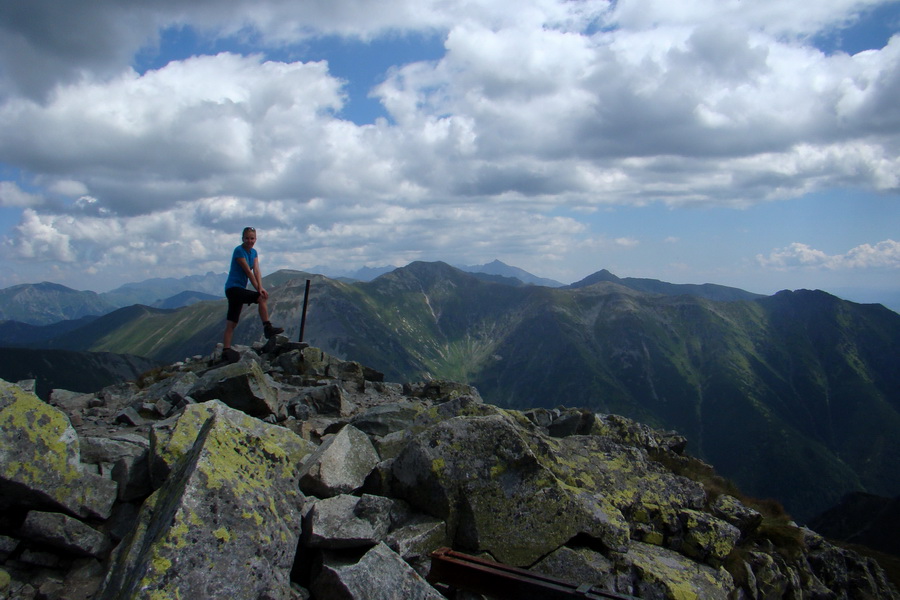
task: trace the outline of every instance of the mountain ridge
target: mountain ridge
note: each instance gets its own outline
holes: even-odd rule
[[[900,316],[880,305],[860,305],[817,291],[784,292],[750,300],[719,301],[693,295],[643,292],[609,279],[574,288],[519,286],[485,280],[444,263],[416,262],[367,282],[344,282],[296,271],[278,272],[266,277],[272,316],[291,339],[297,337],[306,278],[312,282],[305,339],[334,355],[372,365],[392,380],[447,379],[473,384],[491,403],[516,409],[545,407],[563,397],[566,404],[636,418],[653,426],[674,429],[694,440],[694,452],[755,495],[778,498],[801,520],[834,505],[843,494],[859,490],[889,496],[900,494],[893,474],[900,451],[891,431],[900,430],[900,379]],[[73,349],[138,354],[169,362],[209,352],[221,338],[225,304],[220,299],[168,312],[139,309],[105,335],[70,332],[64,340]],[[258,318],[247,309],[235,333],[235,344],[262,342]],[[97,332],[107,325],[92,323]]]

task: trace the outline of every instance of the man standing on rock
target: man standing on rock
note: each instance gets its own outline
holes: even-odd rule
[[[229,274],[225,286],[225,294],[228,301],[228,308],[223,343],[224,347],[222,357],[226,362],[237,362],[240,358],[239,353],[231,348],[233,333],[239,320],[243,305],[257,303],[259,307],[259,314],[263,324],[265,337],[270,338],[283,332],[283,328],[274,327],[269,320],[267,304],[268,292],[263,288],[258,254],[254,247],[257,237],[255,227],[245,227],[242,233],[242,244],[235,248],[232,255]],[[248,280],[256,291],[246,289]]]

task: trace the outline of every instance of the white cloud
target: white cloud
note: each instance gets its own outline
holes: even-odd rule
[[[7,246],[13,245],[11,254],[15,257],[40,261],[52,261],[64,263],[72,263],[77,259],[70,243],[70,237],[56,227],[56,218],[42,219],[32,209],[25,209],[22,222],[17,228],[18,238],[14,245],[7,241]]]
[[[27,192],[23,190],[15,183],[11,181],[0,181],[0,207],[35,207],[44,204],[44,198],[40,195]]]
[[[328,148],[342,148],[342,131],[334,131],[334,119],[328,115],[342,106],[338,81],[328,75],[324,63],[283,63],[263,61],[259,58],[222,54],[180,61],[139,77],[132,70],[109,82],[84,81],[78,84],[59,88],[50,101],[42,104],[23,98],[9,100],[0,107],[0,125],[6,133],[0,141],[0,158],[43,175],[58,189],[76,175],[80,185],[114,212],[128,214],[165,207],[180,199],[230,191],[262,196],[282,194],[284,187],[314,187],[318,163],[328,158]],[[67,175],[54,184],[51,171],[63,171]]]
[[[86,8],[51,0],[8,0],[15,10],[0,14],[0,159],[22,175],[31,193],[13,182],[0,182],[0,206],[30,209],[6,238],[21,261],[76,262],[97,273],[153,274],[218,269],[243,225],[259,226],[268,266],[386,264],[427,257],[474,265],[502,255],[561,260],[587,248],[625,251],[638,245],[637,238],[598,235],[565,214],[585,215],[609,205],[698,205],[741,207],[835,187],[897,191],[900,180],[900,35],[883,48],[854,55],[822,53],[806,40],[852,20],[877,1],[825,0],[814,5],[772,0],[601,1],[523,0],[514,6],[493,0],[412,0],[299,3],[288,0],[199,0],[189,3],[99,0]],[[373,92],[391,117],[363,126],[339,118],[349,89],[321,62],[265,60],[265,52],[302,57],[306,39],[334,35],[372,39],[418,33],[442,35],[446,54],[437,60],[394,65]],[[142,74],[132,68],[143,53],[151,56],[163,30],[189,27],[202,38],[258,47],[260,55],[217,54],[174,61]],[[800,243],[759,258],[766,266],[876,264],[875,256],[891,256],[880,244],[844,254],[842,263]],[[170,254],[192,257],[190,267],[169,259]]]
[[[825,0],[811,4],[798,5],[782,0],[758,0],[752,3],[739,0],[685,0],[678,2],[668,2],[664,0],[619,0],[611,17],[612,22],[631,29],[648,29],[669,26],[691,27],[696,23],[703,22],[718,25],[740,23],[749,28],[763,30],[775,35],[786,35],[799,38],[812,35],[827,28],[846,25],[857,19],[860,12],[881,4],[881,0]]]
[[[872,245],[864,244],[856,247],[843,254],[831,255],[802,243],[796,242],[784,248],[773,250],[768,256],[757,255],[757,262],[764,267],[782,270],[800,268],[806,268],[836,270],[885,268],[890,269],[900,269],[900,242],[889,239]]]

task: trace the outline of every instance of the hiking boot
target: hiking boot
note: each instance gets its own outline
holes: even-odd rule
[[[275,327],[269,322],[264,323],[264,334],[267,339],[271,338],[278,334],[283,333],[284,329],[280,327]]]
[[[240,353],[231,348],[225,348],[222,353],[222,361],[230,364],[240,361],[241,357]]]

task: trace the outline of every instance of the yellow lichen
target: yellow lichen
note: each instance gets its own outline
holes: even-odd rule
[[[221,542],[226,543],[231,540],[231,536],[230,532],[223,527],[220,527],[213,532],[214,536]]]

